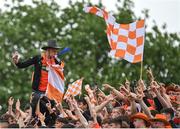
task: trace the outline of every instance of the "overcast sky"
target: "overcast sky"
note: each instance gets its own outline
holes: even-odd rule
[[[149,27],[153,25],[153,22],[151,21],[155,20],[158,26],[162,26],[165,22],[167,25],[167,31],[170,32],[180,32],[180,0],[133,0],[135,4],[135,8],[134,9],[136,16],[143,16],[141,12],[144,9],[149,9],[149,12],[150,18],[146,23]],[[115,5],[117,2],[117,0],[101,0],[107,11],[111,11],[115,9]],[[68,0],[54,0],[56,1],[62,6],[60,7],[64,7],[68,6]],[[0,0],[1,1],[0,8],[2,8],[4,2],[9,0]],[[24,0],[27,4],[31,3],[31,0]],[[92,2],[96,4],[99,0],[91,0]],[[76,0],[72,0],[73,2],[78,1]],[[81,1],[83,0],[78,0]]]
[[[155,20],[157,24],[161,26],[163,23],[167,23],[167,30],[171,32],[180,32],[180,0],[134,0],[135,2],[135,12],[138,16],[141,15],[141,11],[144,7],[145,8],[149,9],[150,20],[148,24],[151,24],[153,19]]]

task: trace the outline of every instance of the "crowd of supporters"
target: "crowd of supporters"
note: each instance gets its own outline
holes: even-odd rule
[[[180,128],[180,86],[176,84],[165,85],[156,81],[153,76],[151,70],[147,70],[148,80],[146,85],[143,80],[139,80],[136,85],[132,86],[128,80],[123,84],[118,89],[108,84],[103,84],[103,88],[99,88],[96,86],[85,85],[85,92],[83,95],[74,97],[72,96],[61,102],[63,103],[57,103],[53,100],[49,100],[47,97],[42,95],[38,101],[35,112],[33,113],[31,108],[32,104],[32,97],[36,97],[31,94],[30,100],[26,107],[21,107],[20,100],[15,100],[11,96],[8,101],[8,107],[7,112],[0,116],[0,127],[3,128],[70,128]],[[15,103],[15,109],[12,108]]]

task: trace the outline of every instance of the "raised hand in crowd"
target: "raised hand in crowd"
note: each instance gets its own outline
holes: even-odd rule
[[[68,116],[64,110],[62,104],[61,103],[57,103],[57,105],[56,106],[63,118],[67,117]]]
[[[16,111],[14,115],[12,107],[14,103],[13,97],[10,97],[8,101],[8,112],[4,115],[8,118],[12,118],[12,122],[8,120],[9,124],[13,124],[15,123],[21,128],[27,127],[30,125],[35,125],[35,128],[43,127],[53,127],[53,123],[59,122],[62,127],[68,127],[72,126],[87,128],[98,128],[102,127],[105,128],[120,127],[119,124],[123,127],[130,127],[130,121],[131,117],[136,115],[140,112],[148,117],[149,120],[156,120],[156,114],[159,110],[160,115],[164,115],[165,124],[171,123],[172,127],[177,127],[172,125],[175,121],[177,125],[179,118],[179,114],[178,102],[177,102],[179,95],[176,90],[180,91],[178,85],[169,86],[174,90],[169,93],[165,84],[157,82],[154,78],[151,69],[148,70],[148,75],[150,79],[150,85],[146,87],[145,81],[141,80],[137,81],[137,86],[133,91],[130,87],[130,82],[126,79],[125,83],[118,89],[108,84],[103,84],[103,88],[108,92],[105,92],[98,88],[92,90],[89,85],[85,85],[86,94],[84,98],[75,99],[72,95],[66,99],[63,103],[60,102],[54,104],[51,100],[47,99],[45,103],[40,98],[36,106],[36,115],[32,117],[32,110],[31,106],[29,111],[25,110],[24,112],[21,110],[22,106],[19,99],[17,101],[15,105]],[[41,113],[42,107],[46,109],[46,114]],[[171,99],[173,99],[177,103],[172,103]],[[30,104],[32,100],[32,96],[30,96]],[[68,107],[64,107],[64,103],[66,103]],[[51,121],[52,126],[47,123]],[[127,117],[126,121],[123,117]],[[171,113],[175,114],[173,117]],[[136,123],[140,122],[138,119]]]
[[[14,104],[14,98],[12,97],[10,97],[8,101],[8,105],[11,106]]]
[[[89,87],[91,86],[87,84],[86,86],[85,84],[85,89],[88,94],[89,97],[91,102],[95,104],[96,102],[93,92],[93,90]]]
[[[142,89],[142,91],[145,91],[147,89],[145,85],[143,80],[141,79],[140,79],[137,84],[137,87]]]
[[[126,78],[125,84],[125,88],[129,91],[130,91],[130,83],[128,79]]]
[[[74,111],[74,108],[72,104],[72,97],[71,96],[66,99],[66,100],[69,107],[71,111]]]
[[[156,95],[158,99],[162,105],[164,107],[169,108],[172,106],[170,105],[169,104],[166,100],[167,99],[163,98],[163,96],[161,94],[159,88],[160,90],[160,87],[156,81],[152,81],[150,85],[150,86],[152,90]]]
[[[150,82],[154,81],[155,78],[154,78],[151,68],[149,67],[146,72],[147,72],[147,75]]]
[[[149,118],[153,118],[153,116],[152,116],[150,111],[145,103],[144,104],[143,98],[143,94],[137,94],[136,101],[137,99],[137,101],[140,105],[144,112]]]
[[[86,119],[82,114],[75,99],[73,97],[72,100],[72,104],[75,109],[75,113],[76,115],[79,119],[84,128],[88,128],[89,125]]]
[[[161,94],[161,95],[165,100],[168,104],[169,105],[167,106],[172,108],[172,106],[170,98],[166,93],[166,90],[162,84],[161,82],[159,89]]]
[[[12,110],[12,107],[14,103],[14,98],[12,97],[10,97],[8,101],[8,114],[15,116],[14,115],[14,114]]]
[[[18,99],[16,103],[16,110],[19,111],[20,111],[20,100]]]
[[[125,99],[124,95],[117,90],[113,87],[108,84],[103,84],[104,89],[108,89],[112,91],[120,100],[124,100]]]
[[[75,116],[77,115],[73,115],[72,111],[67,109],[66,108],[65,112],[69,118],[71,118],[73,120],[77,120],[79,119]]]

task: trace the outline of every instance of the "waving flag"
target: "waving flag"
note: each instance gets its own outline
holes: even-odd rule
[[[63,72],[63,65],[61,66],[57,65],[53,65],[49,67],[48,76],[48,84],[46,92],[47,97],[50,99],[52,99],[56,101],[57,102],[61,102],[63,97],[64,91],[64,80],[65,80]]]
[[[71,96],[75,96],[79,94],[81,94],[82,84],[83,78],[82,78],[78,80],[77,80],[70,85],[69,86],[64,96],[64,100],[65,99]]]
[[[118,58],[122,58],[132,63],[134,63],[141,62],[143,59],[144,39],[145,35],[145,21],[143,20],[138,21],[128,24],[120,24],[116,23],[115,18],[110,14],[109,14],[104,10],[102,10],[94,6],[92,7],[86,7],[83,9],[85,12],[94,14],[100,17],[104,18],[105,21],[107,26],[107,30],[106,31],[110,47],[111,47],[111,50],[109,54],[113,57]]]

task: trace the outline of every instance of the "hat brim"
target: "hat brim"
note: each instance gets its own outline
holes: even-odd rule
[[[141,115],[134,115],[129,119],[132,121],[134,121],[134,119],[141,119],[147,122],[147,126],[150,126],[150,122],[149,119]]]
[[[164,123],[167,127],[169,125],[171,124],[167,121],[163,119],[153,118],[155,119],[150,119],[151,122],[159,121]]]
[[[54,47],[44,46],[46,47],[42,47],[41,49],[46,50],[51,48],[52,49],[60,49],[62,47]]]

